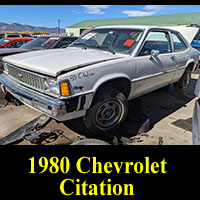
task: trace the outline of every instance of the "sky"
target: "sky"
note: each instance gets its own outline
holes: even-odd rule
[[[193,12],[200,12],[200,5],[0,5],[0,22],[8,23],[9,24],[13,23],[17,23],[25,25],[40,26],[52,28],[58,26],[58,19],[60,19],[61,28],[65,28],[68,26],[87,20],[105,19],[114,18],[132,17],[147,16],[159,15],[172,14],[184,13]]]

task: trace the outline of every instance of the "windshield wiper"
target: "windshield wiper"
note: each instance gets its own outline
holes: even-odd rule
[[[95,48],[107,51],[113,53],[111,54],[116,54],[116,52],[106,47],[98,45],[94,46],[87,46],[91,48]]]
[[[75,46],[73,45],[77,46],[75,45],[80,46],[81,46],[85,49],[87,49],[87,45],[85,43],[77,42],[75,43],[74,43],[70,46]]]

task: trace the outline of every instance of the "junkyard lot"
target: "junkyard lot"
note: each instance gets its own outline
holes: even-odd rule
[[[186,96],[178,94],[170,86],[169,90],[163,89],[147,94],[135,101],[130,102],[130,107],[132,107],[122,128],[117,131],[120,136],[134,139],[128,144],[139,145],[156,145],[160,142],[167,145],[188,145],[192,144],[192,116],[195,99],[196,99],[193,93],[198,76],[198,74],[193,74],[190,89],[187,93]],[[35,118],[41,115],[41,113],[30,108],[25,105],[22,105],[17,107],[11,103],[7,103],[1,91],[0,92],[0,138],[2,138],[24,125]],[[63,130],[66,137],[63,139],[58,139],[53,143],[65,142],[67,137],[71,140],[75,139],[77,136],[86,134],[80,125],[81,119],[70,121],[66,123],[58,123],[53,120],[46,126]],[[139,111],[150,119],[152,129],[147,132],[136,136],[137,130],[135,124],[140,123],[135,116]],[[23,142],[19,144],[31,144],[28,142]]]

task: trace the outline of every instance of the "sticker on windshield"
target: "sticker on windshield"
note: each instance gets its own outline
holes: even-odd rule
[[[135,41],[135,40],[130,39],[128,40],[122,45],[126,46],[131,47]]]
[[[98,33],[92,32],[90,33],[89,33],[82,37],[81,39],[86,40],[88,40],[96,35]]]

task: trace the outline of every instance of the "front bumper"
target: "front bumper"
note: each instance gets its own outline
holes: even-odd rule
[[[66,102],[37,92],[21,85],[11,79],[5,74],[0,74],[0,82],[2,87],[16,98],[32,108],[44,113],[49,116],[59,121],[64,121],[84,116],[86,111],[84,110],[79,111],[75,111],[71,113],[67,113]]]

